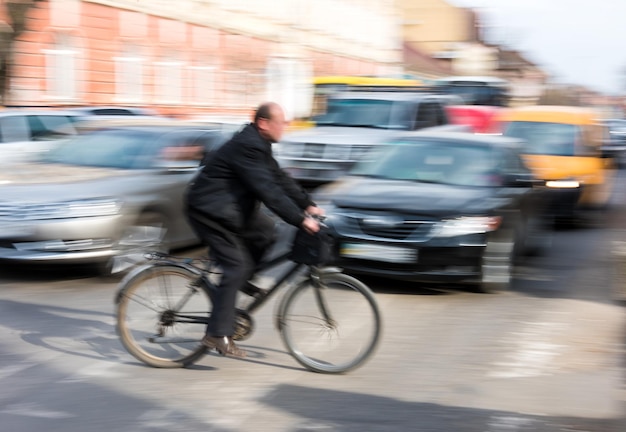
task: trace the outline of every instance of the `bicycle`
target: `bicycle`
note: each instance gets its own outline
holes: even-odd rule
[[[267,289],[250,296],[247,306],[237,309],[234,340],[241,341],[247,339],[254,330],[253,313],[285,286],[292,285],[279,302],[274,321],[285,347],[296,361],[311,371],[330,374],[347,372],[363,364],[375,350],[381,334],[381,315],[374,294],[364,283],[337,268],[295,263],[295,265]],[[186,367],[198,361],[208,351],[201,343],[211,309],[211,298],[219,272],[210,258],[189,258],[151,251],[144,256],[150,261],[128,273],[120,283],[115,300],[117,305],[117,331],[123,345],[130,354],[147,365],[159,368]],[[290,252],[286,252],[261,265],[258,271],[265,271],[289,261]]]

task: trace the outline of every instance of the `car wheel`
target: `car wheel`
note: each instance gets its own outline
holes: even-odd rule
[[[488,239],[481,261],[481,276],[478,288],[478,292],[491,293],[506,290],[510,288],[513,273],[516,238],[514,229],[506,228],[498,231]]]
[[[140,263],[144,260],[144,254],[148,251],[156,251],[166,253],[170,250],[166,236],[167,228],[164,217],[158,212],[149,211],[141,214],[137,219],[133,225],[127,227],[123,232],[118,241],[118,253],[104,263],[99,264],[98,271],[102,276],[107,277],[119,278],[132,267]]]

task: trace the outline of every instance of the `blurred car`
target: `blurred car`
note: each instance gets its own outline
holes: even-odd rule
[[[185,187],[198,170],[204,152],[210,151],[223,142],[222,134],[203,125],[195,125],[163,120],[159,123],[112,125],[92,129],[60,145],[47,153],[40,162],[17,164],[0,175],[0,260],[20,262],[99,264],[106,271],[114,256],[121,253],[140,236],[154,228],[164,231],[161,248],[166,250],[196,244],[197,240],[187,223],[183,213],[183,196]]]
[[[609,132],[609,136],[603,148],[603,151],[614,159],[617,167],[621,168],[626,167],[626,119],[608,119],[603,121],[607,125]]]
[[[200,123],[212,128],[221,132],[226,139],[230,138],[236,132],[243,128],[247,124],[251,122],[251,118],[243,116],[225,116],[207,115],[205,116],[198,116],[192,117],[189,121],[195,123]]]
[[[613,161],[603,149],[608,133],[607,127],[598,120],[598,113],[591,108],[566,106],[527,106],[503,110],[500,117],[503,124],[503,135],[524,140],[524,145],[522,151],[525,161],[537,176],[543,180],[551,193],[551,210],[558,221],[573,222],[586,219],[591,210],[605,209],[610,200],[614,182]]]
[[[337,239],[337,265],[349,272],[416,281],[472,283],[485,292],[508,288],[512,269],[516,259],[531,251],[538,251],[549,240],[549,232],[543,217],[544,191],[519,155],[520,141],[504,137],[453,132],[419,132],[400,136],[369,154],[352,169],[348,176],[316,190],[314,198],[327,211],[328,223]]]
[[[314,117],[315,126],[286,134],[274,148],[274,153],[281,167],[295,179],[305,186],[317,186],[340,178],[359,160],[372,149],[394,136],[400,131],[412,131],[425,129],[454,130],[461,130],[469,128],[450,124],[446,112],[442,94],[400,91],[355,91],[336,93],[328,96],[326,112]]]
[[[80,116],[81,120],[88,120],[96,118],[102,119],[111,118],[127,117],[146,116],[158,116],[157,112],[149,109],[137,107],[104,106],[88,106],[86,107],[75,107],[67,109],[79,116]]]
[[[63,140],[78,133],[75,125],[79,118],[75,113],[67,111],[9,109],[0,112],[0,164],[31,160],[38,158],[40,154],[49,150]]]

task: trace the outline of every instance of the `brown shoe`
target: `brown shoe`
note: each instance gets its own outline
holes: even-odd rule
[[[205,336],[202,340],[203,345],[210,349],[215,349],[220,355],[238,358],[244,358],[248,355],[245,350],[239,348],[233,341],[231,337],[223,336]]]

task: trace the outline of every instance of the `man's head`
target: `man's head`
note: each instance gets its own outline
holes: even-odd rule
[[[267,102],[260,105],[255,112],[254,121],[262,137],[272,142],[278,142],[282,136],[287,123],[283,109],[277,103],[271,102]]]

